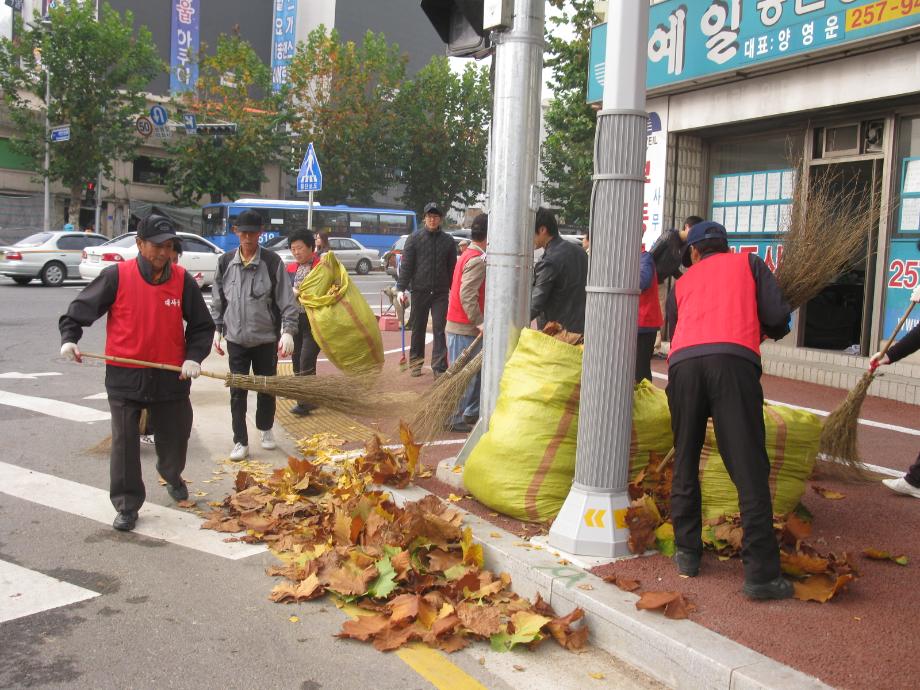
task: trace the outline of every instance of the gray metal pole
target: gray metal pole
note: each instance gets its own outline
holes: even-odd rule
[[[96,194],[94,214],[94,228],[95,232],[100,233],[102,232],[101,227],[101,203],[103,174],[101,168],[97,174],[96,189]]]
[[[613,557],[628,554],[625,512],[629,502],[627,493],[639,293],[639,258],[641,246],[647,119],[645,109],[646,48],[649,0],[622,0],[609,6],[603,110],[599,113],[595,144],[594,206],[591,223],[592,253],[588,279],[585,338],[575,482],[549,533],[549,545],[574,554]]]
[[[50,122],[49,115],[51,99],[49,65],[45,62],[46,91],[45,96],[46,113],[45,124],[44,173],[44,196],[43,219],[43,230],[50,231],[51,213],[49,169],[50,171]]]
[[[490,210],[487,258],[484,339],[484,355],[479,429],[485,429],[496,404],[500,380],[505,362],[516,344],[521,330],[529,324],[530,279],[533,261],[533,224],[538,200],[535,188],[538,160],[544,16],[544,0],[515,0],[512,26],[510,30],[496,35],[495,76],[492,126],[492,143],[489,188]]]

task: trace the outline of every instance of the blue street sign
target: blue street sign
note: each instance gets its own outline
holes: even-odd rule
[[[313,192],[322,190],[322,173],[317,159],[315,153],[312,141],[309,146],[299,171],[297,179],[297,192]]]
[[[190,113],[183,114],[183,116],[186,133],[191,135],[196,133],[197,129],[197,125],[196,116]]]
[[[150,117],[154,124],[158,126],[164,126],[168,120],[168,113],[165,107],[161,105],[156,105],[150,108]]]
[[[51,138],[51,142],[56,143],[70,141],[70,126],[68,123],[67,125],[63,125],[52,127],[50,131]]]

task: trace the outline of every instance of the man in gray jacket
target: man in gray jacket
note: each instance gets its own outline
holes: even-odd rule
[[[240,245],[238,251],[221,255],[212,290],[211,312],[217,329],[214,342],[215,350],[222,355],[221,339],[226,338],[230,372],[234,374],[276,376],[278,355],[285,357],[292,355],[298,324],[298,314],[283,261],[275,253],[260,246],[259,241],[262,230],[262,217],[252,210],[241,213],[232,229],[239,237]],[[231,407],[234,447],[230,455],[230,460],[239,461],[250,455],[246,419],[248,391],[231,387]],[[260,432],[262,449],[276,449],[273,431],[276,403],[275,397],[264,393],[257,393],[256,425]]]

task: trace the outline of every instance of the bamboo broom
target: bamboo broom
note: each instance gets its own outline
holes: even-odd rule
[[[226,387],[239,388],[307,402],[314,405],[341,412],[374,414],[385,401],[383,396],[374,395],[378,378],[376,370],[363,374],[327,376],[262,376],[227,373],[223,374],[203,370],[200,375],[224,381]],[[82,357],[171,371],[181,372],[180,366],[85,352]]]
[[[830,467],[833,473],[843,479],[867,481],[869,477],[860,459],[858,444],[858,418],[869,387],[878,374],[876,363],[863,375],[854,389],[850,391],[845,400],[825,419],[820,439],[820,450],[831,463]],[[911,301],[891,336],[885,343],[880,353],[880,359],[886,354],[909,316],[915,304]]]

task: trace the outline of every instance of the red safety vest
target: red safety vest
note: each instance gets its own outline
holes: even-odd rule
[[[458,260],[454,270],[449,297],[447,320],[456,323],[467,324],[471,323],[462,306],[460,295],[461,280],[466,263],[473,258],[480,257],[485,253],[479,248],[471,245],[464,252]],[[478,300],[480,311],[484,310],[485,280],[480,286]]]
[[[660,328],[663,323],[663,318],[658,293],[657,273],[653,266],[652,279],[650,285],[640,293],[638,320],[638,326],[641,328]]]
[[[742,346],[760,356],[761,329],[758,314],[755,282],[747,253],[723,253],[709,256],[690,267],[675,285],[678,320],[675,332],[672,337],[669,357],[681,349],[702,345],[725,343]]]
[[[113,356],[181,366],[185,358],[186,346],[182,310],[185,270],[181,265],[173,264],[170,268],[170,278],[162,284],[152,285],[142,278],[136,259],[118,264],[118,287],[115,300],[108,314],[105,353]],[[136,367],[128,364],[115,364],[117,366]]]

